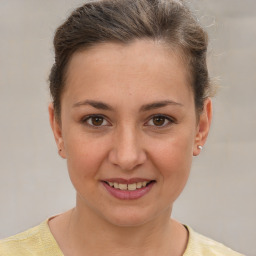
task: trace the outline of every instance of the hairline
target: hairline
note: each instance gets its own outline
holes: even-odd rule
[[[114,40],[108,40],[96,42],[88,45],[82,45],[72,52],[68,57],[63,69],[63,78],[60,96],[59,100],[59,112],[54,112],[57,116],[57,120],[61,121],[61,105],[62,97],[65,92],[67,86],[66,85],[68,74],[69,69],[71,61],[74,55],[85,51],[89,51],[94,49],[101,45],[114,44],[120,45],[125,47],[130,45],[137,41],[150,41],[160,45],[170,53],[170,57],[172,55],[178,58],[182,63],[185,67],[188,85],[189,89],[193,95],[195,106],[195,110],[197,115],[198,111],[196,107],[195,97],[193,89],[193,79],[192,70],[191,70],[189,57],[185,57],[190,55],[186,53],[184,48],[180,44],[173,42],[169,42],[163,37],[153,38],[155,37],[142,37],[140,38],[134,38],[128,41]]]

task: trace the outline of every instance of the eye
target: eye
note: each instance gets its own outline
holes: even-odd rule
[[[89,126],[95,127],[108,126],[110,125],[108,121],[102,116],[98,115],[90,115],[92,116],[88,116],[81,121]]]
[[[146,124],[147,126],[164,127],[165,127],[171,124],[172,123],[174,123],[174,120],[173,120],[169,117],[162,115],[156,115],[152,117]]]

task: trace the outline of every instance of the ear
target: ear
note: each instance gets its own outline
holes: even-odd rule
[[[201,150],[198,146],[202,146],[205,144],[209,131],[212,119],[212,102],[210,98],[207,98],[204,103],[204,107],[202,113],[200,114],[197,126],[197,131],[194,143],[193,154],[195,156],[199,155]]]
[[[62,135],[62,131],[60,121],[56,118],[54,110],[53,103],[50,103],[48,107],[49,117],[50,124],[53,132],[54,136],[58,149],[59,154],[62,158],[66,158],[64,143]]]

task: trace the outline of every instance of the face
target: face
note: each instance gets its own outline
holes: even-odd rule
[[[121,226],[135,226],[170,214],[174,202],[183,189],[189,175],[193,155],[197,155],[199,151],[198,146],[203,144],[208,132],[210,120],[210,100],[206,101],[205,108],[197,123],[193,95],[189,82],[186,67],[178,56],[166,49],[162,44],[151,41],[140,41],[125,45],[110,43],[98,45],[91,49],[75,53],[70,61],[67,73],[66,87],[61,99],[61,124],[55,121],[53,109],[50,105],[50,118],[56,141],[61,151],[61,156],[67,159],[68,169],[71,180],[77,192],[77,209],[86,212],[90,212],[113,224]]]

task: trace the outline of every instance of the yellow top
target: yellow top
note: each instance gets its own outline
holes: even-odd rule
[[[64,256],[60,249],[49,228],[48,223],[48,219],[39,225],[19,234],[7,238],[0,241],[0,256]],[[193,231],[191,228],[187,227],[189,232],[189,239],[187,247],[185,252],[182,256],[242,256],[242,254],[237,253],[221,244],[203,236]]]

